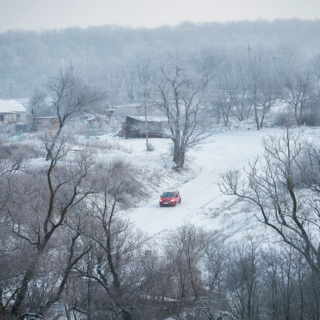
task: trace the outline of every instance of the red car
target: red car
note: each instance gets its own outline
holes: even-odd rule
[[[178,190],[174,190],[176,191],[165,191],[160,197],[160,202],[159,200],[160,207],[167,206],[176,206],[177,203],[181,204],[181,198],[180,194]]]

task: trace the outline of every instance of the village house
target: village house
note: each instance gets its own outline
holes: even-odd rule
[[[4,129],[6,127],[10,126],[10,125],[15,127],[15,131],[26,131],[27,129],[27,118],[26,120],[27,111],[25,107],[15,100],[9,99],[11,100],[1,100],[0,98],[0,129]]]
[[[146,130],[148,133],[148,137],[153,138],[151,137],[161,138],[166,136],[165,132],[167,127],[168,121],[166,117],[152,116],[147,116],[147,129],[144,116],[126,116],[126,120],[122,123],[122,129],[119,135],[128,138],[145,138],[146,134]]]

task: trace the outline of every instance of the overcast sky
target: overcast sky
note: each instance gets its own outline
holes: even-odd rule
[[[9,29],[53,29],[77,26],[83,27],[113,24],[128,26],[134,26],[155,27],[161,25],[176,25],[183,21],[203,22],[208,21],[216,21],[221,22],[235,20],[253,20],[259,18],[271,20],[278,18],[292,18],[311,19],[320,18],[320,0],[0,0],[0,33]]]

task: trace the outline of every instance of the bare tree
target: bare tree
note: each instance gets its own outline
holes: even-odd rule
[[[50,78],[46,85],[46,89],[53,109],[59,120],[59,128],[54,137],[58,137],[62,129],[71,118],[86,112],[89,113],[94,113],[95,109],[105,100],[105,93],[95,88],[84,83],[82,79],[74,73],[74,69],[72,65],[70,67],[64,70],[60,69],[56,75]],[[52,145],[48,148],[47,159],[48,161],[51,156],[51,151],[54,147],[55,139],[52,139]]]
[[[51,111],[49,109],[48,111],[48,106],[46,102],[46,94],[45,92],[38,89],[35,89],[32,94],[29,100],[28,106],[28,110],[33,117],[34,118],[36,117],[49,115],[51,115],[47,113]]]
[[[214,88],[211,88],[212,92],[210,96],[210,103],[215,110],[216,108],[216,113],[218,114],[219,118],[222,117],[225,126],[227,126],[229,121],[229,117],[232,113],[233,108],[235,103],[235,98],[236,90],[234,82],[235,81],[233,73],[232,65],[229,63],[224,66],[220,72],[220,76],[217,77],[214,82],[215,82]]]
[[[235,69],[234,74],[236,78],[234,82],[234,89],[233,87],[234,95],[234,107],[232,111],[233,115],[240,121],[247,119],[250,115],[252,107],[248,102],[248,85],[246,77],[245,68],[244,63],[243,65],[243,60],[239,59],[239,60],[235,62],[234,69]]]
[[[310,62],[311,72],[313,73],[317,80],[318,84],[320,83],[320,53],[316,54],[312,57]]]
[[[56,75],[50,78],[45,87],[48,93],[48,95],[56,114],[59,119],[59,130],[57,136],[63,127],[70,118],[85,112],[92,113],[94,112],[96,107],[103,102],[105,98],[105,94],[99,90],[84,83],[82,79],[75,74],[73,66],[72,65],[64,70],[60,69]]]
[[[248,92],[249,96],[249,100],[253,107],[254,117],[256,124],[257,130],[261,129],[260,128],[260,124],[264,121],[261,119],[260,121],[260,110],[261,108],[260,91],[263,90],[263,80],[264,75],[267,71],[266,67],[267,67],[265,58],[261,52],[253,53],[252,54],[249,50],[248,55],[247,70]],[[264,104],[262,111],[262,116],[264,119],[265,113],[269,110],[265,108],[269,104]]]
[[[50,108],[47,103],[46,98],[46,94],[45,92],[38,89],[35,89],[32,94],[30,98],[28,103],[27,110],[29,113],[29,124],[33,130],[34,128],[34,119],[37,117],[46,116],[50,116],[52,115],[54,110],[50,110]]]
[[[146,270],[143,266],[144,254],[142,254],[141,249],[146,243],[148,239],[142,232],[133,230],[133,225],[130,221],[120,218],[117,213],[121,207],[130,205],[130,196],[134,195],[141,187],[134,179],[127,166],[123,161],[115,162],[105,169],[105,175],[101,182],[101,193],[96,195],[91,201],[92,207],[91,212],[91,216],[98,221],[102,234],[96,241],[98,243],[92,256],[94,268],[89,269],[83,268],[79,265],[78,269],[82,276],[96,282],[103,289],[105,297],[100,302],[106,312],[112,314],[116,319],[131,320],[137,298],[142,292],[142,287],[147,277]],[[99,310],[98,305],[95,309]]]
[[[185,224],[173,232],[165,241],[163,247],[166,264],[165,263],[166,277],[161,278],[165,285],[158,294],[164,309],[175,319],[185,319],[186,315],[192,319],[201,319],[216,320],[223,313],[221,309],[222,305],[217,302],[219,294],[215,291],[219,285],[215,282],[220,276],[221,268],[219,271],[221,260],[213,255],[219,251],[212,250],[217,244],[212,243],[213,235],[204,229],[190,224]],[[215,272],[214,280],[206,275]]]
[[[259,127],[261,128],[263,127],[265,118],[267,114],[276,103],[282,96],[282,84],[276,72],[269,71],[265,73],[260,92],[260,116]],[[272,66],[269,67],[272,69]]]
[[[56,140],[54,148],[51,152],[52,156],[48,168],[38,171],[32,168],[24,173],[20,172],[19,175],[15,175],[15,182],[16,188],[9,199],[2,208],[2,212],[6,217],[10,224],[14,235],[22,239],[28,243],[34,252],[33,257],[28,263],[24,274],[15,296],[15,301],[12,306],[11,319],[18,319],[21,315],[21,306],[27,294],[30,282],[34,277],[38,266],[45,261],[48,253],[48,249],[57,241],[57,236],[64,225],[67,216],[69,212],[79,206],[85,198],[95,190],[94,176],[92,170],[93,162],[91,156],[84,152],[79,152],[73,156],[72,145],[70,139],[70,135],[62,133]],[[47,149],[52,145],[51,136],[43,136],[43,143]],[[73,249],[71,240],[70,254],[71,259],[69,264],[65,271],[65,277],[67,277],[70,270],[70,265],[72,259],[78,259],[71,254]],[[66,281],[62,280],[61,287],[53,300],[58,301]],[[59,164],[63,161],[67,166],[62,166]],[[74,241],[77,239],[77,232],[76,235]]]
[[[259,248],[262,239],[253,235],[247,236],[240,242],[242,243],[234,246],[230,253],[226,268],[225,277],[225,282],[228,292],[226,296],[227,304],[229,311],[238,319],[251,319],[249,320],[257,319],[265,313],[262,306],[264,299],[264,285],[262,281],[263,267],[264,269],[263,260]]]
[[[320,156],[318,143],[303,139],[298,133],[294,133],[288,128],[282,135],[267,138],[263,141],[264,147],[264,153],[262,157],[257,157],[253,163],[249,164],[249,169],[244,171],[244,179],[238,169],[221,175],[220,189],[224,194],[236,196],[240,199],[253,205],[258,209],[257,218],[277,233],[285,243],[292,247],[304,257],[316,275],[320,278],[320,265],[318,228],[320,216],[319,211],[320,181],[319,176]]]
[[[173,61],[169,64],[160,67],[160,75],[155,84],[154,104],[159,108],[164,111],[168,119],[168,123],[170,132],[170,137],[173,142],[174,148],[174,160],[178,168],[182,168],[184,166],[186,151],[203,142],[212,134],[207,124],[205,115],[201,115],[201,106],[203,106],[204,99],[203,94],[207,83],[205,79],[202,79],[191,73],[191,66],[189,70],[180,63]]]
[[[148,152],[149,150],[148,133],[148,110],[147,101],[150,95],[149,90],[150,92],[150,88],[151,80],[154,75],[154,73],[151,68],[150,60],[144,59],[144,61],[143,62],[140,58],[138,63],[137,70],[138,68],[137,73],[140,87],[144,88],[143,89],[144,105],[145,128],[146,144],[146,148]]]
[[[246,67],[244,63],[244,59],[239,58],[235,61],[230,57],[228,60],[221,64],[213,81],[216,83],[215,87],[212,91],[211,97],[211,101],[217,109],[217,114],[223,116],[224,124],[227,125],[230,116],[235,116],[240,122],[248,118],[252,107],[248,102],[248,82],[246,72]]]
[[[6,214],[5,209],[7,205],[11,202],[14,197],[13,194],[17,192],[18,190],[16,183],[15,183],[21,171],[26,170],[29,156],[22,148],[14,148],[4,144],[0,139],[0,268],[1,272],[0,281],[0,317],[9,317],[11,305],[20,287],[19,279],[18,281],[16,276],[24,272],[24,261],[19,258],[21,257],[25,257],[25,253],[31,248],[21,239],[13,239],[11,229],[10,217]],[[32,256],[31,251],[29,256]]]
[[[284,100],[293,113],[297,124],[300,125],[305,121],[305,117],[306,113],[314,108],[317,100],[315,96],[314,85],[315,84],[310,70],[298,70],[289,74],[285,75],[285,81]]]

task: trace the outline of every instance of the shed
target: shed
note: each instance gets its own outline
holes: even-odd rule
[[[57,116],[50,116],[46,117],[36,117],[34,120],[34,131],[46,129],[51,130],[58,130],[59,126],[59,120]]]
[[[0,127],[4,127],[8,125],[14,125],[16,126],[16,130],[26,129],[26,117],[27,111],[25,107],[15,100],[12,99],[8,100],[10,99],[6,100],[0,100]]]
[[[126,116],[126,120],[122,123],[122,136],[129,138],[145,138],[146,134],[146,130],[145,117],[143,116]],[[147,119],[147,127],[148,137],[152,138],[153,137],[161,138],[164,137],[164,133],[167,126],[168,121],[166,117],[148,116]]]

